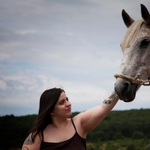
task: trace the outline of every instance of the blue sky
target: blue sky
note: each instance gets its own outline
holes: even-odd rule
[[[22,0],[16,1],[6,0],[0,2],[0,74],[0,116],[12,114],[17,116],[31,114],[37,114],[39,105],[39,99],[42,92],[47,89],[55,87],[63,87],[72,104],[72,111],[82,111],[101,104],[106,96],[113,90],[115,81],[114,74],[118,72],[119,66],[122,58],[122,54],[120,44],[126,31],[126,27],[123,22],[121,16],[122,9],[124,9],[136,20],[141,18],[140,5],[142,2],[150,11],[150,4],[149,0],[141,0],[131,1],[116,0],[112,1],[108,0],[103,1],[97,0],[45,0],[41,1],[37,0]],[[133,109],[150,108],[150,104],[149,99],[150,95],[149,91],[149,87],[141,87],[134,101],[130,103],[126,103],[119,101],[113,110],[126,110]]]

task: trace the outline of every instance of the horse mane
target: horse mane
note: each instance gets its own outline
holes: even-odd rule
[[[139,34],[141,27],[144,22],[144,20],[142,19],[140,19],[138,20],[133,23],[132,24],[128,29],[124,36],[124,37],[121,43],[121,48],[122,46],[123,51],[130,46],[133,41],[134,43],[134,39],[135,40],[137,35]]]

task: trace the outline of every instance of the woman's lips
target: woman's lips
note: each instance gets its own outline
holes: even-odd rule
[[[70,112],[71,111],[71,107],[67,109],[66,108],[66,112]]]

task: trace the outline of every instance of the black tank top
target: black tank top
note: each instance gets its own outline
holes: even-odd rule
[[[76,132],[75,133],[73,137],[65,141],[57,143],[47,142],[42,141],[40,150],[86,150],[86,139],[82,138],[77,132],[76,128],[72,119],[71,120]]]

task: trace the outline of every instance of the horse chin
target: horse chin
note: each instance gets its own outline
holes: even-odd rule
[[[129,80],[120,78],[117,78],[115,85],[115,88],[114,88],[120,100],[123,100],[125,102],[130,102],[134,100],[135,99],[137,88],[138,90],[138,85],[136,84],[131,83]]]
[[[125,94],[127,93],[123,94],[125,93],[121,94],[116,92],[118,95],[119,99],[124,101],[125,102],[130,102],[134,100],[136,95],[136,93],[132,94],[132,95],[129,93]]]

